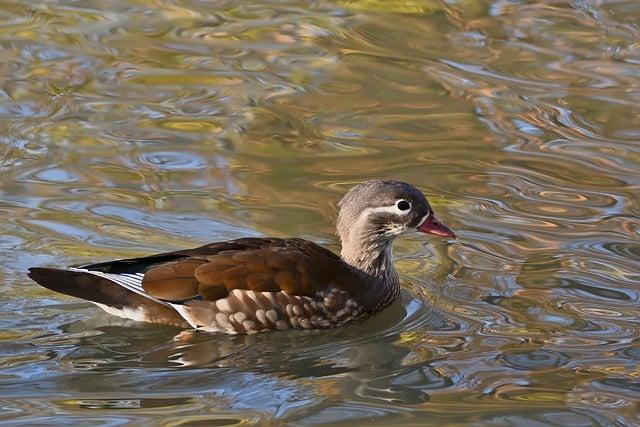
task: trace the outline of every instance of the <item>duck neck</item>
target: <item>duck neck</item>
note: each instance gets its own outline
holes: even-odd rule
[[[388,239],[372,238],[372,236],[358,236],[359,238],[343,242],[341,256],[344,261],[379,282],[386,287],[391,289],[399,286],[399,278],[393,264],[393,258],[392,249],[393,239]]]

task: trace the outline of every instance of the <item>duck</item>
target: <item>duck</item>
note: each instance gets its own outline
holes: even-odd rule
[[[41,286],[60,293],[90,301],[108,313],[131,320],[161,324],[199,331],[241,334],[294,329],[309,330],[343,326],[366,318],[385,309],[398,297],[400,290],[399,275],[394,267],[392,249],[394,240],[405,233],[418,232],[455,239],[455,233],[437,219],[425,195],[412,184],[391,180],[370,180],[352,187],[338,203],[337,234],[341,243],[341,251],[339,255],[311,241],[299,238],[242,238],[208,244],[194,248],[141,257],[73,266],[65,268],[31,267],[27,275]]]

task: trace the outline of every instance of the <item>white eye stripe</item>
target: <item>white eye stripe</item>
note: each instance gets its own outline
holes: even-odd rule
[[[412,209],[403,210],[399,209],[395,203],[394,205],[388,206],[369,208],[367,208],[362,212],[368,215],[372,213],[390,213],[403,216],[408,214]]]

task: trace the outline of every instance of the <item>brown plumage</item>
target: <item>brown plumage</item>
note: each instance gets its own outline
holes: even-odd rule
[[[301,239],[250,238],[214,243],[196,248],[131,259],[74,267],[64,270],[32,267],[29,276],[44,287],[92,301],[110,313],[133,319],[229,333],[247,333],[288,328],[313,329],[342,325],[378,311],[390,304],[399,292],[398,278],[391,262],[391,243],[396,236],[407,230],[417,230],[438,235],[453,236],[452,231],[436,222],[424,195],[410,185],[393,181],[372,181],[353,188],[343,199],[338,224],[343,247],[342,258],[312,242]]]

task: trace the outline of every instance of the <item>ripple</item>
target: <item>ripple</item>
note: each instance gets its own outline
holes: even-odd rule
[[[640,394],[640,381],[636,378],[630,376],[628,377],[612,377],[605,379],[601,381],[594,382],[607,388],[620,389],[624,392],[629,392],[636,396]]]
[[[521,351],[505,353],[499,356],[499,361],[509,367],[518,370],[541,370],[563,366],[565,364],[570,360],[569,356],[560,352],[544,349],[537,349],[528,352]]]
[[[47,107],[47,106],[33,102],[26,102],[22,103],[15,103],[12,105],[0,105],[0,117],[7,119],[41,118],[47,116],[52,113]]]
[[[523,426],[537,424],[560,427],[569,426],[594,426],[615,424],[606,418],[598,415],[578,410],[558,410],[551,409],[547,410],[533,410],[527,414],[509,414],[498,416],[484,417],[482,422],[497,426]]]
[[[145,153],[140,156],[141,163],[149,165],[159,169],[174,170],[183,170],[200,169],[206,167],[206,162],[194,154],[174,152],[153,152],[151,153]]]
[[[593,318],[617,320],[633,320],[637,315],[633,309],[626,309],[622,307],[613,307],[609,305],[605,305],[601,304],[597,305],[592,302],[576,302],[566,302],[559,304],[562,309],[573,311],[581,315],[589,318]]]
[[[243,416],[236,414],[229,414],[227,415],[222,414],[218,415],[184,415],[178,418],[171,417],[167,420],[165,425],[168,427],[195,427],[205,425],[214,427],[231,426],[240,426],[256,424],[260,423],[260,417],[247,415]]]
[[[640,345],[635,344],[637,345],[620,350],[620,354],[624,355],[624,356],[635,360],[639,360],[640,362]]]
[[[69,182],[78,182],[81,178],[73,173],[66,171],[62,169],[54,168],[53,168],[40,171],[34,175],[35,178],[43,181],[64,183]]]
[[[188,405],[194,403],[193,399],[185,398],[174,398],[170,399],[156,398],[157,399],[149,398],[143,399],[133,398],[128,399],[91,399],[75,400],[59,401],[55,403],[63,410],[107,410],[112,409],[125,411],[134,409],[163,408],[172,408],[177,406]]]

